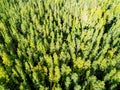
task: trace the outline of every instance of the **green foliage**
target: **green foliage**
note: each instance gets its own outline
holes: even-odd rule
[[[0,90],[20,90],[80,90],[120,90],[120,0],[0,0]]]

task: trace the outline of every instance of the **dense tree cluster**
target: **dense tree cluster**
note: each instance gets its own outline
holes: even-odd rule
[[[120,89],[120,0],[0,0],[0,89],[21,90],[116,90]]]

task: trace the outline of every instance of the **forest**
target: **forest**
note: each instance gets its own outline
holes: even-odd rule
[[[0,90],[120,90],[120,0],[0,0]]]

